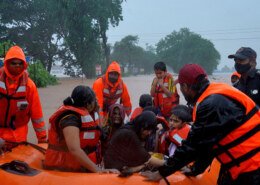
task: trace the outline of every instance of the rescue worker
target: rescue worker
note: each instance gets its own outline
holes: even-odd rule
[[[166,66],[164,62],[157,62],[154,66],[154,71],[156,76],[153,80],[150,92],[151,95],[154,99],[154,106],[158,109],[160,113],[161,114],[158,114],[163,116],[167,119],[170,117],[171,113],[171,109],[175,106],[179,104],[179,97],[176,86],[174,84],[174,80],[172,75],[168,73],[167,72]]]
[[[27,141],[28,128],[28,124],[31,119],[38,141],[38,143],[47,142],[47,138],[45,125],[39,96],[37,90],[36,86],[32,80],[28,76],[27,70],[27,65],[24,53],[19,46],[12,46],[8,51],[4,59],[4,66],[0,70],[0,138],[1,138],[7,141],[6,144],[14,142],[15,143],[20,142]],[[12,144],[8,147],[12,148]]]
[[[148,106],[152,106],[153,105],[153,101],[151,95],[149,94],[142,94],[139,99],[139,107],[138,107],[132,112],[130,120],[131,121],[136,117],[141,114],[144,108]]]
[[[241,47],[236,53],[236,54],[229,55],[228,58],[233,59],[234,59],[235,63],[234,67],[239,74],[241,74],[241,76],[237,85],[236,84],[236,88],[243,92],[247,95],[259,106],[260,106],[260,71],[254,67],[256,67],[256,61],[257,55],[255,51],[252,48],[248,47]]]
[[[108,67],[107,71],[106,71],[105,75],[104,75],[96,80],[93,85],[93,89],[97,97],[98,103],[100,107],[100,114],[102,123],[100,124],[104,124],[106,121],[105,119],[107,115],[108,109],[112,104],[118,103],[123,105],[127,116],[129,116],[131,112],[132,108],[132,106],[130,98],[126,84],[123,81],[121,75],[121,70],[119,64],[115,61],[113,61]]]
[[[63,102],[63,105],[50,117],[49,142],[44,162],[44,169],[67,171],[108,172],[114,170],[105,170],[98,166],[101,158],[100,153],[100,140],[101,130],[98,126],[98,115],[96,111],[97,105],[95,94],[88,86],[76,86],[72,92],[71,96],[66,98]]]
[[[171,157],[172,156],[173,156],[177,146],[180,146],[182,141],[186,139],[190,130],[190,122],[192,121],[190,109],[187,106],[183,105],[177,105],[171,110],[172,114],[169,119],[169,131],[164,132],[160,137],[159,142],[159,152]]]
[[[239,80],[241,76],[238,72],[237,72],[236,71],[232,73],[231,78],[231,82],[233,87],[237,87],[237,85],[239,82]]]
[[[201,173],[211,164],[212,160],[216,157],[221,164],[221,168],[218,180],[218,185],[256,185],[260,184],[260,134],[259,130],[260,126],[260,113],[259,109],[253,101],[246,95],[240,91],[224,83],[210,83],[203,68],[196,64],[188,64],[180,69],[178,78],[181,90],[188,104],[194,105],[193,112],[193,124],[190,132],[188,136],[176,150],[174,156],[169,158],[163,166],[159,168],[159,171],[152,173],[153,172],[142,173],[150,180],[157,181],[175,172],[191,162],[195,161],[196,165],[188,175],[195,176]]]

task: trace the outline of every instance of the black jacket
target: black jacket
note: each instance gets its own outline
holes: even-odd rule
[[[198,105],[196,115],[196,119],[186,140],[182,142],[182,146],[178,147],[173,157],[169,158],[165,165],[159,168],[159,171],[162,176],[167,176],[171,174],[193,161],[195,161],[195,165],[193,170],[195,170],[194,174],[202,173],[208,166],[212,161],[214,157],[213,146],[216,144],[229,133],[237,127],[241,121],[244,114],[245,114],[245,110],[243,106],[237,102],[222,95],[218,94],[212,94],[205,99]],[[207,85],[202,89],[202,91],[206,89]]]
[[[246,94],[247,95],[259,106],[260,106],[260,71],[256,69],[251,69],[248,73],[246,80],[245,80],[242,78],[240,78],[238,83],[233,87],[235,87]]]

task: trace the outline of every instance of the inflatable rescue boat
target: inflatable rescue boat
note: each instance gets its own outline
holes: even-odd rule
[[[163,179],[159,182],[152,182],[144,181],[145,178],[140,175],[136,173],[128,177],[118,177],[118,174],[110,174],[88,173],[63,172],[59,171],[44,170],[42,167],[42,162],[44,159],[44,151],[47,147],[47,144],[41,144],[33,146],[29,144],[20,144],[9,152],[0,155],[0,184],[3,185],[118,185],[153,185],[158,184],[163,185],[168,183]],[[178,172],[166,178],[170,184],[177,185],[216,185],[220,165],[217,161],[213,161],[210,170],[206,170],[203,174],[191,178],[187,177],[179,172]]]

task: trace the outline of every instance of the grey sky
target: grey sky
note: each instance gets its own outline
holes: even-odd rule
[[[186,27],[199,34],[204,38],[211,40],[221,55],[221,62],[218,68],[222,68],[224,65],[233,66],[232,60],[226,58],[228,55],[234,53],[240,46],[247,46],[253,48],[258,54],[260,57],[260,0],[126,0],[128,1],[123,3],[123,14],[124,20],[120,22],[118,27],[112,28],[112,26],[108,32],[108,42],[113,44],[128,35],[139,35],[139,45],[145,47],[146,43],[154,45],[162,38],[174,31],[179,31],[180,28]],[[258,58],[258,66],[260,66],[259,56]]]

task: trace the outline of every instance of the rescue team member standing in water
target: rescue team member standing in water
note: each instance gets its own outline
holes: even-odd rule
[[[5,57],[4,62],[4,67],[0,68],[0,138],[12,142],[20,142],[27,141],[28,127],[29,120],[31,119],[39,143],[47,141],[45,123],[44,123],[42,110],[39,96],[35,85],[33,81],[28,77],[28,73],[26,71],[27,65],[24,53],[21,48],[17,46],[12,46],[8,51]]]
[[[256,67],[256,60],[257,56],[256,52],[252,49],[248,47],[241,47],[236,53],[236,54],[229,55],[228,58],[233,58],[235,62],[234,66],[236,70],[241,76],[238,83],[237,83],[235,87],[246,94],[247,95],[259,106],[260,106],[260,71],[254,67]]]
[[[121,70],[119,65],[117,62],[113,61],[109,66],[106,72],[106,74],[96,80],[93,85],[93,89],[97,97],[98,103],[100,107],[100,113],[102,124],[106,122],[105,118],[107,114],[108,110],[108,109],[112,104],[119,103],[123,105],[126,113],[129,116],[131,112],[132,108],[132,106],[130,98],[126,84],[125,84],[121,78]]]
[[[182,145],[177,148],[173,157],[169,158],[166,162],[164,166],[160,167],[159,171],[143,173],[149,180],[157,181],[164,177],[168,176],[194,160],[196,164],[196,168],[192,168],[190,175],[196,175],[203,172],[211,163],[215,156],[221,164],[221,168],[218,180],[218,185],[260,185],[260,134],[259,130],[260,126],[260,113],[259,109],[256,105],[250,98],[240,91],[226,84],[218,83],[210,83],[204,70],[198,64],[187,64],[179,71],[179,81],[181,90],[188,104],[194,105],[193,114],[193,119],[194,123],[191,128],[188,138],[182,142]]]
[[[44,165],[45,169],[56,169],[64,171],[77,171],[100,172],[116,172],[116,170],[103,169],[97,166],[100,158],[100,140],[101,130],[98,126],[99,117],[98,119],[97,108],[96,98],[94,93],[88,86],[78,86],[74,88],[71,97],[66,98],[63,102],[63,105],[51,116],[50,121],[51,126],[49,132],[49,143],[45,158]]]
[[[171,110],[174,106],[179,104],[179,97],[176,86],[174,84],[174,80],[172,75],[168,73],[167,74],[166,66],[164,62],[157,62],[154,66],[154,71],[156,75],[156,76],[153,80],[150,92],[151,95],[154,99],[154,106],[159,110],[161,115],[165,117],[167,120],[171,114]]]

